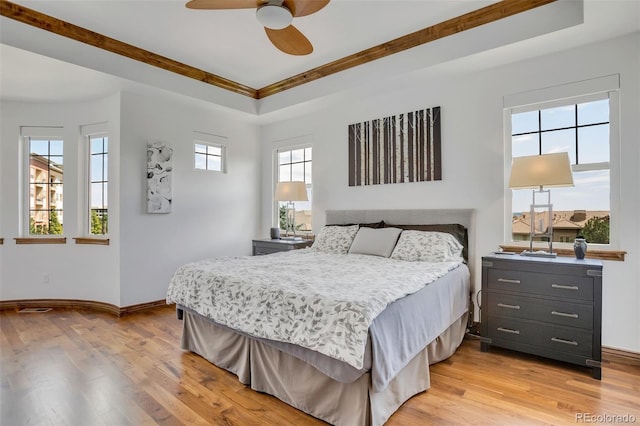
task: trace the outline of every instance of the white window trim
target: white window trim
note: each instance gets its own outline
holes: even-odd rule
[[[104,136],[109,137],[107,121],[99,123],[80,125],[81,142],[78,151],[80,157],[84,163],[81,169],[83,174],[79,180],[79,191],[83,199],[81,204],[82,210],[78,216],[81,223],[78,229],[82,229],[84,237],[97,239],[108,238],[108,233],[98,235],[90,233],[91,224],[90,185],[90,149],[89,144],[91,136]],[[110,194],[112,185],[108,185],[107,200],[111,200]],[[109,180],[112,175],[108,169]],[[108,151],[107,156],[111,152]]]
[[[313,150],[313,146],[310,134],[279,141],[274,143],[275,147],[272,152],[272,182],[271,189],[272,219],[271,223],[273,227],[280,227],[278,202],[274,200],[276,186],[279,180],[279,152],[310,148]],[[313,177],[311,183],[313,186]]]
[[[194,155],[193,162],[193,170],[200,172],[213,172],[226,174],[228,169],[228,147],[227,149],[228,142],[228,138],[224,136],[198,131],[193,131],[193,144],[192,155]],[[221,148],[221,170],[211,170],[196,168],[195,161],[195,145],[197,144]]]
[[[519,242],[512,241],[512,191],[508,186],[512,157],[512,139],[511,114],[516,113],[544,109],[587,102],[609,98],[610,121],[609,125],[610,139],[610,160],[608,164],[610,173],[610,215],[615,218],[610,224],[610,244],[589,244],[594,248],[616,250],[620,249],[620,98],[619,90],[620,86],[619,74],[609,76],[505,96],[503,102],[504,177],[503,181],[504,195],[504,220],[503,241],[509,245],[519,245]],[[581,171],[592,170],[602,163],[572,166],[573,171]],[[562,248],[572,248],[572,243],[553,242],[555,247]]]
[[[20,198],[19,209],[19,217],[21,218],[19,230],[19,235],[26,238],[59,238],[64,236],[66,232],[63,227],[63,235],[32,235],[29,233],[30,227],[30,178],[29,174],[30,170],[30,159],[27,145],[30,138],[63,140],[63,157],[65,152],[64,128],[61,126],[20,126],[19,153],[21,160],[21,170],[19,170],[19,194]]]

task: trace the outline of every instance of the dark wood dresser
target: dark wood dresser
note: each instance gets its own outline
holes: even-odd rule
[[[502,254],[482,257],[481,330],[482,340],[481,351],[488,351],[491,345],[590,367],[594,378],[601,379],[601,350],[602,262],[598,260],[565,258],[541,258]]]

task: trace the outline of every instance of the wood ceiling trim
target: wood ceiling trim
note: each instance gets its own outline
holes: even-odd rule
[[[98,48],[159,68],[178,74],[246,96],[257,99],[257,90],[250,87],[202,70],[154,53],[103,35],[11,2],[6,0],[0,0],[0,14],[6,17]]]
[[[89,30],[11,2],[7,0],[0,0],[0,15],[123,56],[230,91],[256,99],[261,99],[336,73],[424,44],[548,4],[558,0],[504,0],[381,44],[293,76],[256,90],[250,87],[168,58]]]
[[[269,85],[258,90],[258,100],[333,74],[424,44],[489,23],[533,9],[557,1],[557,0],[504,0],[448,20],[356,53]]]

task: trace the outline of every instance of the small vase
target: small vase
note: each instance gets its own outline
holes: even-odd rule
[[[584,259],[587,249],[587,244],[585,239],[583,238],[576,238],[574,244],[574,252],[577,259]]]

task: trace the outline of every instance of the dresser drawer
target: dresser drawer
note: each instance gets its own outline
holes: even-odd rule
[[[574,355],[584,356],[588,357],[592,355],[593,343],[593,335],[590,331],[520,319],[504,317],[489,317],[490,325],[487,336],[491,339],[497,339],[505,341],[534,346],[560,352],[568,353]]]
[[[592,301],[593,299],[593,279],[589,277],[549,274],[524,271],[500,269],[488,269],[488,276],[487,285],[489,289],[522,293],[526,293],[551,297],[574,299]]]
[[[590,304],[584,304],[565,302],[557,300],[541,299],[523,296],[508,294],[490,292],[488,296],[488,316],[494,316],[509,317],[534,320],[580,328],[591,330],[593,327],[593,306]]]

